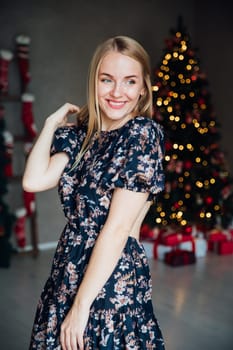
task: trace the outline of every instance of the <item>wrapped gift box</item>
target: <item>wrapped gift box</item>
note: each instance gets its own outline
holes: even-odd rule
[[[165,255],[166,253],[170,252],[173,248],[171,246],[167,246],[160,244],[159,243],[156,247],[154,244],[154,258],[160,260],[160,261],[164,261]]]
[[[179,249],[175,249],[165,254],[165,263],[169,265],[174,267],[178,266],[182,266],[192,264],[194,264],[196,261],[195,253],[192,251],[183,250]]]
[[[207,236],[208,245],[208,249],[209,251],[213,251],[217,252],[218,250],[219,242],[227,241],[228,237],[226,233],[222,231],[218,230],[212,230]]]
[[[159,237],[160,243],[166,245],[170,246],[174,246],[179,244],[182,242],[190,241],[192,240],[192,236],[190,235],[185,235],[181,233],[165,233]]]
[[[233,241],[222,241],[218,243],[218,246],[217,251],[219,255],[228,255],[233,254]]]
[[[198,237],[194,239],[195,243],[195,252],[196,258],[198,258],[205,257],[207,253],[208,249],[208,245],[206,239],[205,239],[202,237]]]
[[[196,258],[198,258],[205,257],[207,253],[207,241],[203,238],[198,238],[200,237],[196,238],[192,241],[183,242],[176,246],[181,250],[194,251],[195,253]],[[173,246],[169,246],[161,244],[159,244],[156,242],[154,242],[154,250],[153,248],[154,253],[153,254],[154,258],[159,260],[164,261],[166,253],[171,252],[174,248]],[[194,245],[193,247],[193,243],[194,241]]]
[[[152,229],[148,224],[144,224],[141,226],[140,233],[140,240],[147,241],[153,241],[157,238],[159,230],[156,228]]]

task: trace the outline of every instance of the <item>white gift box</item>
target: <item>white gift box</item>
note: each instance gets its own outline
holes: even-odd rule
[[[208,247],[208,245],[206,239],[205,239],[201,237],[197,237],[199,238],[195,238],[195,254],[197,258],[205,257],[207,253]]]
[[[141,241],[142,245],[143,244],[145,251],[146,254],[148,258],[149,259],[155,257],[153,256],[153,252],[154,242],[152,241]]]
[[[198,258],[205,257],[208,249],[207,241],[204,238],[200,237],[196,237],[198,238],[194,238],[195,246],[195,252],[196,258]],[[157,246],[157,256],[158,260],[163,261],[164,261],[165,255],[166,253],[171,251],[175,247],[159,244]],[[153,253],[155,241],[141,241],[144,247],[146,254],[148,258],[154,258],[154,251]],[[192,246],[192,242],[190,241],[186,241],[188,242],[184,242],[180,243],[177,247],[180,249],[183,249],[188,251],[192,251],[193,247]]]

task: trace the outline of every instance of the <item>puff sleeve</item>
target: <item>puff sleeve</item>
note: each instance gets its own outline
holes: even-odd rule
[[[125,139],[124,143],[118,148],[111,167],[105,181],[113,188],[119,187],[138,192],[148,192],[149,195],[148,200],[153,200],[157,193],[163,190],[164,186],[163,158],[164,156],[164,137],[162,129],[158,124],[151,120],[143,124],[138,124],[130,133],[129,137]],[[115,169],[115,174],[113,174]]]
[[[70,160],[73,160],[79,149],[80,148],[78,144],[77,129],[76,127],[60,127],[55,131],[53,141],[51,147],[50,154],[53,155],[60,152],[64,152],[68,155]]]

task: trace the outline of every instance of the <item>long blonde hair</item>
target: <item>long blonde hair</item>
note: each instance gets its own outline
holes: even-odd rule
[[[95,132],[99,133],[101,130],[101,120],[98,100],[97,89],[98,75],[100,66],[103,59],[109,52],[113,51],[118,52],[131,58],[132,58],[141,64],[144,83],[145,92],[138,101],[138,114],[146,116],[150,118],[152,117],[152,94],[150,74],[150,60],[148,54],[140,44],[135,40],[126,36],[117,36],[107,40],[97,47],[90,64],[89,69],[87,89],[87,104],[82,107],[78,115],[77,120],[77,124],[87,124],[87,134],[83,144],[74,164],[74,168],[78,163],[88,148],[91,139]]]

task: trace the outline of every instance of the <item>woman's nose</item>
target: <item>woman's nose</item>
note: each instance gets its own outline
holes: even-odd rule
[[[122,91],[123,87],[121,83],[119,82],[115,82],[111,91],[112,96],[118,97],[122,95]]]

